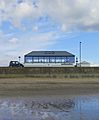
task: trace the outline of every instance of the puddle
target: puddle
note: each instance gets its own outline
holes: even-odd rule
[[[0,120],[99,120],[99,95],[86,96],[82,95],[84,96],[71,96],[73,97],[67,96],[58,96],[40,97],[36,97],[14,98],[0,98]]]

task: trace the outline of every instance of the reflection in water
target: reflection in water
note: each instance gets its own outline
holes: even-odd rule
[[[99,96],[81,96],[69,97],[59,96],[57,97],[46,97],[30,98],[32,97],[24,98],[1,98],[0,101],[0,120],[98,120],[99,118]],[[5,114],[6,112],[6,116]]]

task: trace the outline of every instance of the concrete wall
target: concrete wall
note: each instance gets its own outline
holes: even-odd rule
[[[18,68],[13,68],[5,67],[1,67],[0,70],[0,78],[16,77],[45,77],[60,78],[83,78],[87,77],[85,78],[90,78],[99,77],[99,67],[88,67],[84,68],[86,67],[79,68],[81,67],[75,68],[77,67],[67,67],[69,68],[65,67],[67,68],[61,67],[62,68],[58,67],[53,68],[55,67],[52,68],[52,67],[47,68],[49,67],[42,68],[44,67],[37,68],[37,67],[32,68],[34,67]]]
[[[70,63],[72,64],[68,63],[26,63],[25,62],[24,67],[74,67],[74,64]]]

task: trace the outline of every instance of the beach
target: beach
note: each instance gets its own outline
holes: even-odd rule
[[[65,95],[86,94],[95,94],[99,93],[99,78],[93,78],[95,79],[87,78],[74,78],[76,79],[70,78],[72,79],[68,78],[1,78],[0,81],[0,96],[25,96],[42,95]]]
[[[31,119],[40,120],[82,120],[80,119],[87,120],[98,120],[99,116],[99,80],[98,78],[92,79],[84,78],[78,79],[80,78],[73,79],[75,78],[70,79],[70,78],[42,78],[1,78],[0,81],[0,120],[11,120],[15,119],[20,120],[33,120]]]

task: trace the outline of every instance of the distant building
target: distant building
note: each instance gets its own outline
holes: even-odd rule
[[[73,55],[73,54],[66,51],[33,51],[29,53],[24,56],[24,65],[27,66],[34,67],[32,66],[36,67],[40,67],[44,66],[47,67],[47,66],[51,67],[66,66],[73,66],[75,63],[75,55]]]
[[[92,65],[90,63],[86,61],[82,61],[80,64],[79,62],[77,66],[86,67],[90,67]]]

